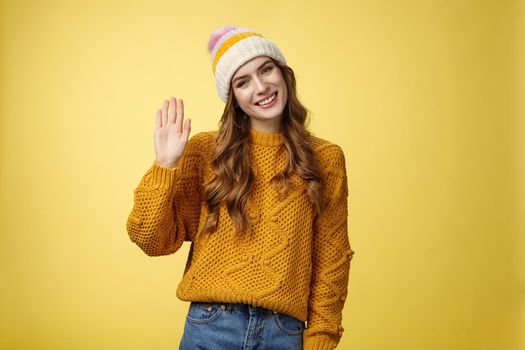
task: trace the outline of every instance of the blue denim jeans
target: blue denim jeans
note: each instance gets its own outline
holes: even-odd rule
[[[301,350],[303,346],[303,333],[306,323],[286,314],[277,312],[261,307],[252,306],[247,304],[235,303],[191,302],[186,318],[183,335],[180,344],[179,350],[280,350]]]

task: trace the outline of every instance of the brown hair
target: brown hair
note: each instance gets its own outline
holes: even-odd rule
[[[205,184],[205,195],[208,208],[208,215],[203,228],[204,233],[211,233],[217,229],[220,205],[224,202],[238,233],[252,227],[246,211],[247,205],[254,182],[255,176],[251,166],[250,118],[237,106],[231,85],[230,86],[228,97],[219,125],[219,130],[216,140],[217,146],[211,163],[216,176],[212,180]],[[296,89],[296,80],[293,70],[288,66],[272,59],[279,68],[286,83],[288,94],[286,105],[283,111],[282,130],[284,141],[278,152],[286,152],[286,165],[280,172],[271,179],[271,185],[279,191],[278,199],[281,200],[293,186],[289,178],[294,173],[303,180],[311,203],[319,214],[323,211],[324,205],[321,189],[321,179],[319,167],[313,150],[308,141],[311,134],[305,126],[308,110],[302,105],[297,96]]]

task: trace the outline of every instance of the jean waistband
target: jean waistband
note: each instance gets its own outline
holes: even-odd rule
[[[230,312],[233,308],[242,312],[254,314],[258,312],[260,313],[267,314],[277,313],[279,312],[260,306],[242,303],[237,303],[215,302],[191,302],[194,303],[198,303],[206,305],[210,307],[217,306],[222,307],[225,311]]]

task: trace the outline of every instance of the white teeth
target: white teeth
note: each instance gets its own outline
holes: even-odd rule
[[[258,103],[258,105],[263,106],[271,102],[275,99],[276,95],[276,93],[274,93],[271,97],[263,101]]]

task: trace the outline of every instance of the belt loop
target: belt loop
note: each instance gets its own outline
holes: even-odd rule
[[[233,305],[231,304],[233,303],[227,303],[223,304],[225,305],[225,310],[227,313],[231,313]]]

